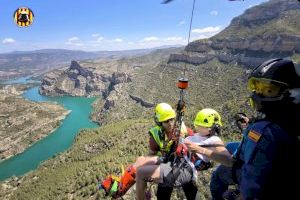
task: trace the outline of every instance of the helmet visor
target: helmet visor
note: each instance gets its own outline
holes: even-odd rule
[[[248,80],[248,90],[257,94],[261,95],[265,97],[276,97],[281,95],[284,90],[288,89],[288,85],[285,83],[268,79],[258,78],[253,77]]]

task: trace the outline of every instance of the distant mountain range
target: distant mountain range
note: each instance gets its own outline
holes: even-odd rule
[[[23,76],[28,75],[37,75],[56,68],[60,68],[69,64],[73,60],[101,59],[113,59],[125,57],[138,56],[144,55],[158,49],[164,49],[174,47],[179,47],[179,45],[174,46],[164,46],[155,48],[145,49],[124,50],[120,51],[105,51],[89,52],[76,50],[56,49],[44,49],[32,51],[18,51],[7,53],[0,54],[0,79],[5,79]]]

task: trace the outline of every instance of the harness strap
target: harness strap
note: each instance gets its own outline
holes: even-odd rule
[[[220,144],[203,144],[205,145],[200,145],[198,146],[205,147],[222,147],[220,146],[224,147],[226,145]]]
[[[193,173],[193,178],[192,179],[195,183],[197,180],[197,170],[194,164],[194,163],[191,162],[190,158],[188,158],[185,154],[184,156],[184,160],[191,166]]]

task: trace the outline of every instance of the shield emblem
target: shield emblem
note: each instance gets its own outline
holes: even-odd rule
[[[34,15],[31,9],[30,9],[26,7],[22,7],[18,8],[14,13],[14,17],[13,15],[15,23],[20,27],[26,27],[30,26],[33,23]]]

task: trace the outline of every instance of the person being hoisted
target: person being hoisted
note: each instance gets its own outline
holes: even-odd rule
[[[155,114],[154,119],[156,126],[150,129],[149,132],[150,137],[149,140],[149,156],[142,156],[138,157],[135,163],[129,166],[121,177],[115,177],[111,175],[101,182],[101,188],[105,190],[106,194],[114,198],[120,197],[124,195],[136,181],[142,175],[143,177],[153,173],[159,176],[159,164],[162,162],[166,162],[172,159],[173,155],[170,154],[170,152],[174,143],[174,127],[175,123],[176,113],[170,105],[166,103],[159,103],[155,108]],[[171,194],[173,187],[163,187],[162,188],[160,184],[158,187],[157,196],[158,199],[168,199],[167,196],[171,196]],[[194,186],[190,180],[190,183],[182,187],[186,194],[195,197],[197,192],[197,187]],[[181,129],[181,133],[183,136],[192,135],[193,131],[185,126],[183,122]],[[137,184],[137,190],[140,196],[144,196],[145,190],[144,183],[144,179],[142,184]]]
[[[144,199],[145,197],[146,181],[153,181],[159,184],[157,194],[157,199],[170,199],[173,187],[183,187],[187,199],[195,199],[197,192],[197,187],[193,184],[193,180],[196,170],[204,170],[211,166],[208,160],[202,157],[200,159],[196,154],[190,157],[193,163],[188,159],[183,159],[183,163],[174,164],[174,158],[182,155],[186,158],[187,150],[183,145],[178,145],[177,149],[172,149],[173,145],[175,144],[173,135],[176,114],[169,104],[162,103],[157,105],[155,111],[155,120],[158,125],[150,129],[150,156],[143,157],[139,157],[135,163],[126,170],[123,176],[117,180],[110,176],[101,183],[102,188],[106,191],[107,194],[115,198],[120,197],[136,182],[137,199]],[[216,152],[220,147],[222,152],[225,147],[219,137],[215,136],[220,130],[221,122],[220,115],[212,109],[203,109],[198,114],[194,122],[197,131],[202,132],[186,139],[201,145],[211,146]],[[192,135],[192,131],[186,128],[183,123],[182,127],[181,136]],[[215,146],[210,144],[218,144]],[[158,154],[161,156],[154,156]],[[175,159],[179,161],[181,159]],[[176,152],[176,157],[174,152]]]
[[[160,159],[160,162],[157,162],[153,165],[142,166],[138,168],[136,179],[137,200],[141,200],[144,199],[144,192],[146,188],[146,184],[145,180],[151,180],[156,182],[163,188],[183,187],[183,190],[186,186],[185,195],[188,200],[195,200],[197,193],[197,187],[193,184],[197,177],[197,170],[203,170],[208,169],[211,165],[208,159],[200,155],[199,158],[197,154],[191,155],[183,143],[179,143],[175,149],[174,153],[164,159]],[[216,151],[224,151],[225,148],[223,143],[217,135],[220,131],[220,127],[222,124],[220,115],[215,110],[207,108],[199,111],[194,121],[195,130],[198,132],[182,140],[190,141],[196,145],[203,145]],[[194,188],[191,193],[186,192],[190,188]],[[171,194],[169,196],[159,199],[170,199]]]

